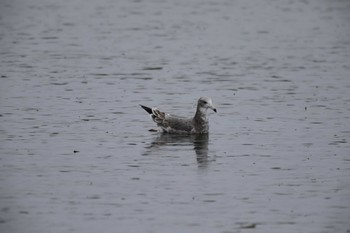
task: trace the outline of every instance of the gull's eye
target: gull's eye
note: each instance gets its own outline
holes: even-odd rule
[[[204,104],[207,104],[207,101],[203,101]]]

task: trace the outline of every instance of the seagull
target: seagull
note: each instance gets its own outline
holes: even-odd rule
[[[218,112],[214,106],[210,97],[200,97],[197,104],[197,109],[194,117],[190,118],[182,117],[162,112],[156,108],[151,108],[144,106],[140,104],[140,105],[145,111],[149,113],[154,122],[158,124],[156,125],[161,128],[164,133],[177,134],[205,134],[209,132],[209,124],[207,116],[207,110],[211,108],[214,112]]]

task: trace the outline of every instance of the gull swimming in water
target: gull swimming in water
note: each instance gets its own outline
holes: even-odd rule
[[[174,115],[166,113],[160,111],[156,108],[151,108],[141,105],[140,105],[145,111],[149,113],[154,122],[161,128],[163,132],[167,133],[180,134],[204,134],[209,132],[209,124],[207,116],[207,111],[210,107],[214,112],[218,112],[217,111],[212,102],[211,98],[207,97],[200,97],[197,104],[197,109],[195,115],[191,118],[187,118]]]

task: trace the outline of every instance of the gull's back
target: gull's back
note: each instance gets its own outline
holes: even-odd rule
[[[162,128],[163,130],[164,131],[168,133],[192,133],[190,132],[194,129],[193,128],[192,118],[188,118],[180,117],[172,115],[167,114],[163,123],[162,124],[158,124],[158,126]]]

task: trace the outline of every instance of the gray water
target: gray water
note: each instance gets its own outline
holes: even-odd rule
[[[350,2],[346,0],[259,1],[143,0],[88,0],[1,0],[0,5],[0,156],[0,231],[35,233],[58,232],[147,232],[198,232],[202,233],[269,232],[350,232],[350,37]],[[140,104],[185,116],[193,116],[196,100],[201,96],[211,96],[219,112],[210,114],[210,136],[172,136],[150,132],[155,126]]]

